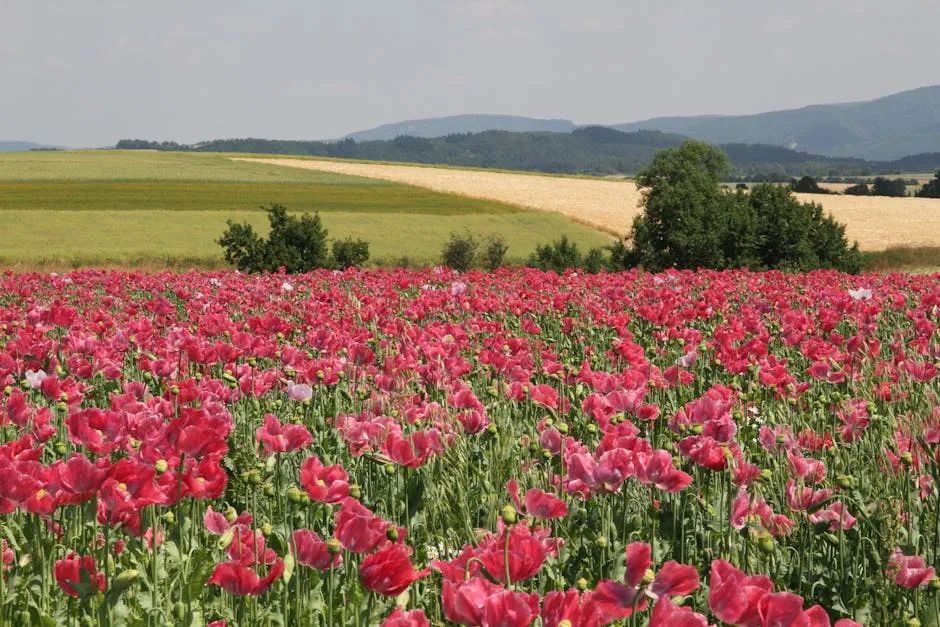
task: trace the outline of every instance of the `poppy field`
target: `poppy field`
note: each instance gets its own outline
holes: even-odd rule
[[[603,625],[704,626],[932,625],[940,614],[940,489],[940,275],[808,273],[690,272],[555,275],[531,270],[459,274],[438,268],[250,276],[235,272],[0,274],[0,625],[432,625],[590,627]]]

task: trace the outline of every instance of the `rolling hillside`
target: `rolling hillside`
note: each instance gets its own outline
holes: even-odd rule
[[[540,119],[518,116],[481,114],[466,114],[460,115],[412,120],[386,124],[371,129],[350,133],[344,137],[358,142],[382,140],[390,140],[403,135],[428,138],[439,137],[460,133],[477,133],[492,130],[516,132],[570,132],[575,129],[575,124],[569,120],[561,119]]]
[[[681,134],[718,144],[731,143],[761,143],[789,147],[802,151],[834,157],[852,157],[878,161],[894,160],[909,155],[940,151],[940,84],[897,93],[870,101],[807,106],[802,108],[749,115],[717,115],[657,118],[613,126],[626,132],[647,129]]]

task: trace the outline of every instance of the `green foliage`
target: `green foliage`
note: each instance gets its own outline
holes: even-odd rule
[[[250,224],[238,224],[230,220],[227,229],[218,242],[224,249],[225,260],[242,271],[249,272],[276,271],[282,267],[289,273],[306,272],[317,268],[328,267],[330,263],[327,247],[327,231],[323,227],[318,214],[304,214],[300,217],[290,216],[284,206],[275,204],[266,209],[270,225],[270,231],[267,241],[257,235]]]
[[[917,193],[915,196],[927,198],[940,198],[940,170],[938,170],[934,178],[923,186]]]
[[[788,188],[770,184],[757,184],[750,191],[721,189],[720,181],[727,167],[727,161],[722,152],[701,142],[688,141],[679,148],[662,151],[650,166],[638,175],[638,183],[643,189],[645,211],[634,219],[632,250],[622,245],[612,249],[612,263],[616,266],[639,265],[656,272],[669,267],[688,269],[703,267],[716,269],[746,267],[755,269],[776,268],[790,270],[807,270],[823,267],[858,273],[861,267],[861,257],[856,245],[850,249],[844,235],[844,226],[837,223],[816,204],[799,202]]]
[[[595,247],[588,250],[582,261],[582,268],[586,271],[592,274],[596,274],[603,270],[607,264],[607,261],[604,249]]]
[[[883,177],[876,177],[873,182],[872,187],[872,195],[877,196],[900,197],[907,196],[906,185],[906,181],[900,178],[890,179]]]
[[[790,186],[793,191],[799,193],[824,194],[829,194],[829,191],[819,186],[815,178],[808,176],[804,176],[797,180],[792,180]]]
[[[565,234],[550,244],[538,245],[535,251],[529,258],[528,265],[544,271],[553,271],[561,273],[570,268],[579,268],[582,264],[582,256],[576,243],[572,242]]]
[[[491,272],[504,265],[505,260],[505,256],[508,251],[508,245],[503,237],[498,235],[493,235],[486,240],[486,244],[483,251],[482,259],[483,265],[486,270]]]
[[[452,232],[441,253],[442,262],[449,268],[459,271],[468,271],[473,265],[479,245],[477,239],[472,236],[468,230],[462,234],[458,232]]]
[[[360,239],[353,240],[350,236],[342,240],[334,240],[332,244],[332,254],[334,266],[344,269],[351,267],[358,267],[363,265],[369,258],[369,243]]]
[[[872,195],[871,189],[868,184],[864,183],[859,183],[846,188],[842,194],[849,195],[868,196]]]

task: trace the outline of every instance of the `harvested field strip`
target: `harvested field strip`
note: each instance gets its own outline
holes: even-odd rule
[[[437,168],[293,158],[238,158],[252,162],[391,180],[443,192],[493,200],[535,209],[560,213],[575,220],[618,235],[627,234],[634,216],[639,212],[640,192],[631,181],[601,180]],[[919,198],[851,197],[797,194],[802,201],[819,203],[838,220],[848,225],[846,231],[850,240],[857,240],[863,250],[881,250],[897,246],[940,246],[940,200]]]

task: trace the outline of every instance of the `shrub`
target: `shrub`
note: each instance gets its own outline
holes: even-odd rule
[[[217,242],[225,249],[225,260],[242,271],[250,272],[275,271],[282,267],[289,273],[305,272],[316,268],[327,267],[330,262],[327,247],[327,234],[317,213],[297,217],[288,215],[285,206],[274,204],[266,209],[270,225],[270,232],[267,241],[256,234],[250,224],[237,224],[229,220],[227,230]]]
[[[938,171],[933,179],[924,185],[916,194],[918,197],[931,198],[940,198],[940,171]]]
[[[479,245],[478,241],[468,232],[461,234],[456,232],[452,232],[449,239],[445,244],[442,251],[442,262],[449,268],[459,271],[468,271],[473,265]]]
[[[503,266],[508,247],[503,237],[495,235],[488,238],[483,253],[483,265],[487,270],[491,272],[502,266]]]
[[[587,272],[594,274],[599,273],[606,265],[606,256],[603,249],[596,247],[589,249],[582,262],[582,268]]]
[[[798,180],[791,181],[790,187],[795,192],[800,193],[823,194],[829,194],[829,191],[820,187],[815,179],[810,176],[804,176]]]
[[[721,150],[697,141],[687,141],[677,148],[660,151],[649,166],[638,174],[637,181],[643,190],[644,212],[634,219],[631,248],[615,246],[612,250],[612,264],[641,265],[652,272],[672,267],[683,269],[706,268],[735,268],[805,270],[822,267],[857,273],[862,265],[857,245],[850,249],[844,235],[844,227],[822,213],[822,208],[814,203],[802,203],[794,197],[790,189],[770,184],[755,185],[749,192],[724,190],[719,186],[727,168],[727,158]]]
[[[876,177],[873,182],[872,187],[872,195],[878,196],[901,197],[907,196],[906,185],[906,181],[900,178],[890,179],[883,177]]]
[[[566,235],[562,236],[550,244],[538,245],[528,260],[528,265],[544,271],[553,271],[560,273],[569,268],[576,268],[581,267],[582,258],[576,243],[570,241]]]
[[[345,238],[347,239],[333,241],[332,248],[333,265],[342,269],[361,266],[369,257],[369,243],[360,239]]]
[[[849,195],[870,196],[872,193],[870,187],[865,183],[860,183],[851,186],[845,189],[843,193]]]

